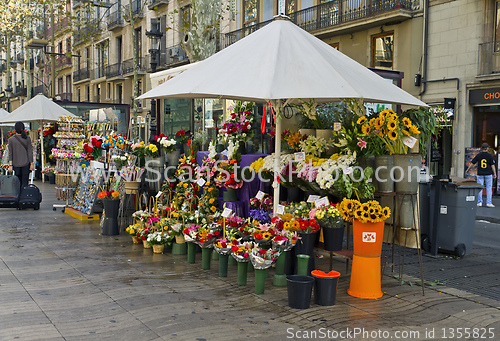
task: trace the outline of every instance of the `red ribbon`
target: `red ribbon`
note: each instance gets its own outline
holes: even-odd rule
[[[270,102],[268,102],[264,105],[263,112],[263,116],[261,124],[261,131],[263,135],[265,132],[266,119],[267,109],[267,105],[269,104],[273,117],[274,121],[276,119],[275,116],[275,114],[272,106]]]

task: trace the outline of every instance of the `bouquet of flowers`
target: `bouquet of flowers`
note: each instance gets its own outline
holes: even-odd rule
[[[127,152],[125,155],[116,155],[116,154],[111,156],[111,161],[114,162],[115,166],[116,166],[117,170],[121,170],[124,167],[128,165],[129,156]]]
[[[156,229],[154,229],[148,226],[147,226],[137,230],[137,234],[136,234],[138,239],[144,241],[148,242],[147,241],[149,234],[150,234],[156,231]]]
[[[303,233],[313,233],[319,231],[320,227],[316,220],[314,219],[313,219],[294,218],[289,221],[285,221],[283,227],[286,230],[294,232]]]
[[[176,137],[178,142],[183,144],[188,142],[189,141],[191,137],[191,133],[190,131],[180,130],[176,132]]]
[[[270,223],[271,219],[270,215],[268,211],[263,209],[250,209],[249,211],[249,215],[251,219],[255,220],[262,224]]]
[[[285,208],[285,213],[290,213],[293,217],[298,218],[309,218],[309,214],[312,209],[312,203],[308,203],[304,201],[302,201],[298,203],[292,203],[288,204]]]
[[[145,148],[145,144],[144,141],[143,141],[132,144],[130,147],[132,151],[132,154],[136,156],[140,167],[144,165],[144,160],[146,152]]]
[[[297,240],[301,238],[296,231],[286,230],[284,228],[284,221],[279,217],[273,217],[271,226],[272,232],[274,236],[272,242],[272,246],[273,250],[281,252],[290,250],[295,244]]]
[[[272,266],[272,264],[276,261],[280,254],[281,253],[270,248],[263,248],[259,246],[255,246],[252,250],[250,254],[250,260],[255,269],[266,269]]]
[[[214,182],[208,182],[204,184],[202,196],[199,203],[199,208],[200,212],[207,215],[214,214],[217,212],[218,202],[219,191],[216,186]]]
[[[145,155],[152,158],[156,158],[159,157],[159,150],[156,144],[151,143],[145,146]]]
[[[199,227],[197,231],[195,242],[203,248],[211,247],[216,239],[221,235],[221,231],[220,226],[216,223],[206,223]]]
[[[155,231],[147,235],[146,240],[148,244],[153,245],[165,245],[172,242],[173,237],[174,236],[169,234],[161,231]]]
[[[48,175],[52,175],[56,173],[55,167],[47,166],[46,165],[43,171],[43,174]]]
[[[214,243],[214,248],[216,251],[218,253],[222,255],[228,255],[231,251],[231,246],[232,246],[228,239],[226,237],[220,238],[218,238]]]
[[[168,137],[163,134],[161,134],[155,136],[155,140],[166,153],[174,152],[176,150],[176,146],[177,142],[175,139],[168,139]]]
[[[255,244],[251,242],[238,242],[237,240],[233,240],[231,248],[231,254],[234,259],[239,262],[248,262],[250,259],[250,254],[255,246]]]
[[[120,193],[119,192],[115,190],[116,191],[103,191],[98,194],[98,197],[101,199],[105,199],[118,200],[120,195]]]
[[[272,211],[273,207],[273,200],[272,198],[269,194],[265,193],[261,201],[258,198],[254,197],[250,199],[249,204],[251,209],[260,209],[268,212]]]
[[[228,143],[231,141],[236,144],[249,141],[253,135],[252,125],[254,120],[251,110],[253,106],[253,102],[246,102],[236,101],[229,119],[225,121],[218,131],[218,140],[223,144]]]
[[[300,141],[300,151],[319,157],[327,151],[327,149],[333,146],[333,142],[325,140],[323,137],[308,136],[307,139]]]
[[[136,224],[138,223],[130,225],[126,228],[126,232],[130,235],[134,237],[137,237],[137,232],[142,228],[142,224]]]
[[[338,225],[342,220],[342,218],[339,211],[333,203],[328,206],[324,205],[320,207],[313,209],[308,216],[312,219],[316,219],[321,227],[332,227]]]
[[[241,176],[241,171],[238,171],[238,167],[234,167],[240,162],[240,155],[236,153],[236,146],[231,139],[228,146],[227,160],[221,161],[218,167],[217,167],[219,171],[216,175],[215,181],[218,187],[222,187],[236,189],[241,188],[243,185],[242,177]]]
[[[300,145],[301,141],[305,138],[298,132],[295,132],[288,130],[285,129],[282,134],[282,140],[284,145],[285,143],[285,147],[292,152],[296,152],[300,151]]]
[[[272,242],[272,238],[274,237],[274,230],[272,229],[273,225],[267,223],[265,224],[261,224],[257,225],[255,230],[252,235],[252,236],[257,243],[262,244]]]
[[[337,207],[343,219],[347,221],[351,222],[356,219],[363,223],[374,223],[384,221],[390,217],[391,212],[388,206],[382,208],[378,201],[372,200],[365,203],[362,203],[357,200],[350,199],[344,198],[340,204]]]

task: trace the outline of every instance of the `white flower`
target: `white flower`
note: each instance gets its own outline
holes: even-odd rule
[[[216,156],[217,155],[215,145],[213,141],[211,141],[209,145],[209,153],[208,158],[210,159],[214,159]]]

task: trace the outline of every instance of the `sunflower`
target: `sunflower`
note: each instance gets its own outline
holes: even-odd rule
[[[357,121],[358,126],[359,125],[363,125],[367,120],[366,116],[361,116],[363,117],[359,117]]]
[[[416,135],[420,134],[420,132],[419,130],[415,125],[411,125],[409,128],[412,134]]]
[[[217,206],[211,206],[210,210],[213,212],[215,212],[217,208],[215,207]]]
[[[369,121],[370,126],[375,126],[376,118],[371,118]]]
[[[387,117],[388,111],[386,110],[384,110],[379,113],[379,117],[381,117],[385,119],[386,115]]]
[[[387,129],[391,131],[394,131],[397,127],[397,122],[394,120],[389,120],[387,124]]]
[[[393,141],[395,141],[397,139],[398,135],[399,134],[395,131],[389,131],[388,134],[389,139]]]
[[[402,129],[403,134],[407,136],[411,136],[410,132],[408,130],[404,129]]]
[[[285,222],[284,225],[284,229],[286,230],[290,230],[291,224],[290,222]]]
[[[391,211],[389,207],[385,207],[382,209],[382,213],[385,219],[388,219],[390,217]]]
[[[384,125],[385,121],[385,119],[381,117],[380,117],[375,120],[375,126],[378,130],[379,129]]]
[[[265,239],[269,239],[273,236],[272,235],[270,232],[266,231],[267,232],[262,233],[262,238]]]
[[[361,129],[363,134],[368,135],[370,133],[371,129],[370,125],[366,124],[365,123],[362,127],[362,129]]]
[[[409,118],[405,117],[402,120],[404,125],[408,128],[412,125],[411,120]]]
[[[386,135],[386,131],[385,127],[381,127],[379,130],[378,136],[380,137],[384,137]]]

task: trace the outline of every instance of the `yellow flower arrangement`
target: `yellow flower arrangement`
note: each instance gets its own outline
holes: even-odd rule
[[[264,164],[264,160],[263,158],[259,158],[259,159],[253,162],[250,166],[255,172],[257,172],[261,169]]]
[[[365,203],[362,203],[357,200],[349,199],[344,198],[337,207],[343,219],[352,222],[355,218],[363,223],[375,223],[379,222],[384,221],[390,217],[391,212],[389,207],[382,207],[376,200],[371,200]]]

